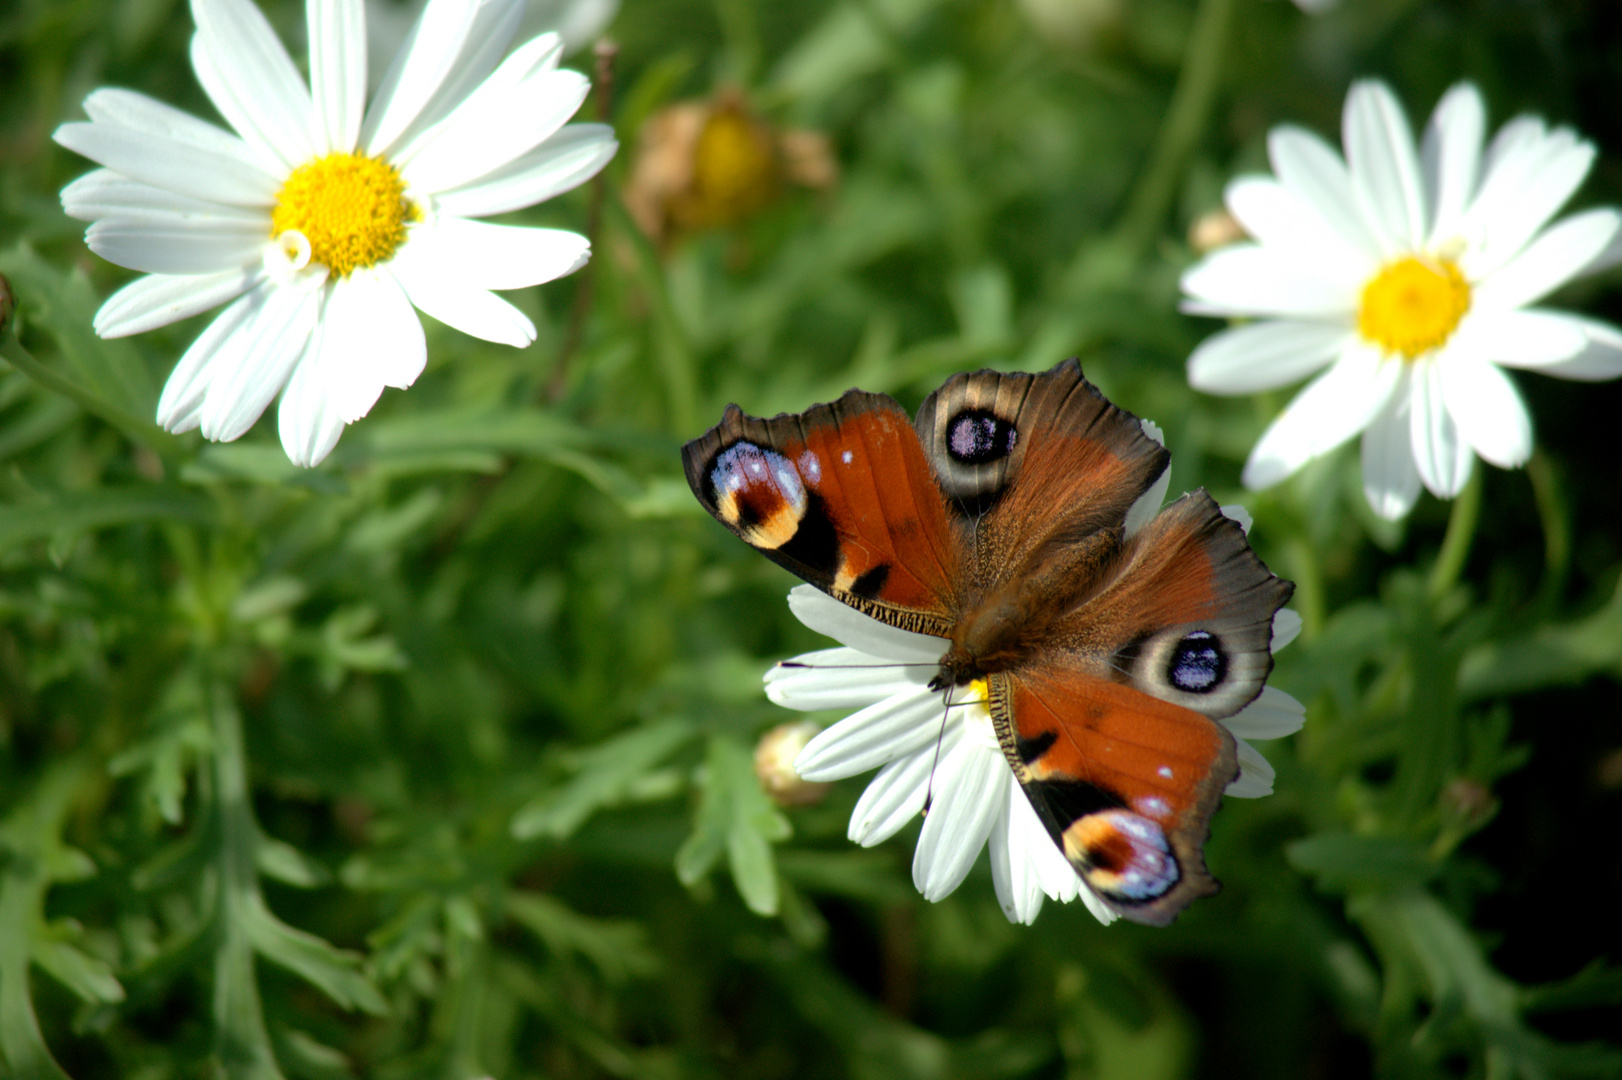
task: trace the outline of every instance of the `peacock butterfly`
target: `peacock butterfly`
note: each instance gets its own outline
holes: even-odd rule
[[[1223,790],[1239,772],[1234,739],[1220,723],[1258,696],[1271,669],[1271,622],[1294,588],[1269,572],[1204,489],[1185,495],[1139,526],[1128,514],[1168,467],[1170,457],[1133,416],[1106,400],[1071,359],[1040,375],[986,371],[953,376],[925,400],[912,421],[890,396],[851,390],[836,402],[766,420],[729,406],[720,424],[682,448],[686,476],[701,505],[743,540],[818,589],[884,623],[948,641],[931,685],[937,691],[981,682],[1001,749],[1042,822],[1086,885],[1113,909],[1135,921],[1164,926],[1194,899],[1218,891],[1201,852]]]

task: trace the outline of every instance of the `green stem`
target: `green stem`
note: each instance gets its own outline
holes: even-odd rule
[[[1565,585],[1570,563],[1572,544],[1571,525],[1555,467],[1547,455],[1539,451],[1534,453],[1527,465],[1527,471],[1532,487],[1544,535],[1545,549],[1545,569],[1537,600],[1539,611],[1549,612],[1557,607]]]
[[[150,421],[123,410],[85,389],[55,370],[39,362],[21,345],[11,325],[7,324],[0,332],[0,358],[37,383],[70,399],[86,411],[110,423],[132,439],[145,444],[166,458],[178,455],[180,447],[179,440]]]
[[[685,438],[695,434],[698,422],[696,412],[697,388],[693,350],[669,297],[664,268],[656,252],[619,198],[610,197],[606,206],[618,231],[627,238],[636,254],[642,282],[647,286],[654,313],[654,350],[664,382],[667,400],[667,414],[672,430]]]
[[[1457,582],[1467,560],[1479,519],[1483,481],[1483,467],[1478,463],[1465,487],[1454,500],[1446,533],[1428,584],[1428,597],[1434,603],[1440,601]]]
[[[1173,201],[1186,161],[1207,125],[1221,74],[1221,63],[1235,0],[1201,0],[1194,20],[1179,77],[1148,166],[1134,190],[1117,231],[1122,248],[1133,258],[1141,258],[1149,249]]]

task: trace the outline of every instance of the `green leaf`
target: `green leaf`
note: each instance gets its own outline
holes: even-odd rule
[[[54,928],[35,938],[33,949],[33,961],[84,1002],[113,1004],[125,1000],[125,991],[107,963],[89,956],[64,940],[66,932]]]
[[[1459,692],[1463,698],[1515,694],[1550,686],[1572,686],[1601,673],[1622,678],[1622,579],[1605,606],[1586,618],[1569,624],[1538,627],[1528,634],[1479,646],[1464,654],[1459,673]]]
[[[214,520],[215,508],[213,502],[193,492],[174,485],[95,488],[84,492],[62,493],[22,505],[12,506],[0,520],[0,548],[61,534],[74,535],[85,531],[142,521],[172,521],[206,525]]]
[[[513,891],[504,900],[506,912],[516,921],[531,931],[556,955],[577,954],[592,962],[609,982],[618,983],[655,974],[660,966],[657,955],[649,949],[645,928],[629,920],[599,919],[582,915],[552,897],[533,892]]]
[[[360,970],[362,958],[359,954],[338,949],[316,936],[286,925],[265,908],[262,900],[256,896],[245,907],[245,931],[254,948],[259,954],[302,977],[344,1008],[360,1010],[378,1016],[387,1015],[387,1005],[375,986]]]
[[[778,913],[778,883],[772,844],[791,835],[789,822],[763,792],[754,773],[752,758],[747,748],[727,736],[717,735],[710,739],[704,793],[693,832],[677,853],[676,868],[679,880],[690,886],[705,876],[725,850],[736,888],[750,910],[765,917]]]
[[[1385,888],[1407,888],[1424,882],[1439,872],[1440,864],[1430,859],[1424,847],[1417,842],[1395,837],[1362,836],[1340,833],[1323,833],[1289,844],[1285,854],[1293,867],[1316,878],[1320,887],[1333,891],[1342,891],[1359,886],[1377,886]]]
[[[0,274],[6,274],[18,299],[18,318],[50,335],[60,351],[60,363],[47,369],[80,391],[74,398],[88,410],[125,426],[129,421],[164,443],[172,443],[172,436],[164,435],[150,418],[157,412],[157,387],[144,361],[131,343],[122,339],[101,339],[90,326],[101,303],[81,268],[62,272],[23,245],[0,252]]]
[[[289,844],[263,836],[256,848],[255,856],[256,866],[266,876],[298,888],[315,888],[329,883],[333,879],[330,871]]]
[[[685,720],[670,719],[626,732],[576,756],[576,777],[556,790],[542,794],[517,811],[510,825],[513,837],[522,840],[545,836],[560,840],[571,835],[596,811],[625,801],[648,773],[693,736],[693,726]]]

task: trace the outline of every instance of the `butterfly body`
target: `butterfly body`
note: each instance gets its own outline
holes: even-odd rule
[[[720,425],[683,448],[686,473],[698,499],[718,520],[768,557],[843,602],[891,626],[944,639],[932,686],[954,701],[982,695],[1006,759],[1052,837],[1090,888],[1129,919],[1163,925],[1194,898],[1217,891],[1200,852],[1222,789],[1239,774],[1233,739],[1218,722],[1257,696],[1270,669],[1270,620],[1292,591],[1255,558],[1241,529],[1201,490],[1158,512],[1138,505],[1168,466],[1169,456],[1133,416],[1108,403],[1070,361],[1041,375],[982,372],[952,377],[923,403],[914,421],[888,396],[856,391],[800,414],[757,420],[730,406]]]

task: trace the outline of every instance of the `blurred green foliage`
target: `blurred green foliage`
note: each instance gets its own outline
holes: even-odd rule
[[[800,409],[857,385],[915,403],[950,372],[988,365],[1039,370],[1072,353],[1115,401],[1166,428],[1175,484],[1238,502],[1238,464],[1285,397],[1213,400],[1187,389],[1182,362],[1212,323],[1175,314],[1190,223],[1218,205],[1225,178],[1263,165],[1266,128],[1290,120],[1334,136],[1349,79],[1385,76],[1418,118],[1458,78],[1481,84],[1497,123],[1526,108],[1579,127],[1603,154],[1580,202],[1622,202],[1622,12],[1609,0],[1348,0],[1316,19],[1279,0],[843,0],[798,4],[625,0],[612,114],[622,139],[590,270],[516,298],[542,330],[531,350],[492,347],[430,324],[430,368],[408,393],[390,391],[316,471],[288,466],[268,419],[235,445],[165,435],[150,423],[158,387],[204,319],[125,341],[96,340],[89,316],[126,274],[89,256],[54,193],[89,166],[48,142],[95,85],[124,85],[209,116],[185,57],[191,21],[179,0],[11,0],[0,13],[0,266],[18,302],[0,365],[0,1076],[34,1077],[873,1077],[1537,1077],[1622,1075],[1618,836],[1622,829],[1622,476],[1613,433],[1622,390],[1525,379],[1541,450],[1525,472],[1487,472],[1451,507],[1427,499],[1402,526],[1371,519],[1346,451],[1248,502],[1261,555],[1298,586],[1306,630],[1274,677],[1310,707],[1304,732],[1264,748],[1280,772],[1274,797],[1224,806],[1207,852],[1226,889],[1164,930],[1098,925],[1078,906],[1049,905],[1032,929],[1006,924],[983,866],[946,902],[925,904],[909,884],[910,834],[868,852],[843,839],[857,781],[815,806],[780,811],[754,781],[750,747],[783,713],[764,701],[758,675],[776,658],[819,645],[786,612],[787,577],[711,523],[685,491],[675,451],[736,400],[755,415]],[[639,131],[663,105],[732,87],[769,123],[826,132],[842,174],[831,189],[794,191],[738,227],[654,245],[637,233],[621,201]],[[1616,320],[1622,300],[1616,273],[1568,289],[1561,302]],[[585,229],[592,195],[584,189],[512,220]],[[266,6],[286,37],[299,34],[302,4]]]

